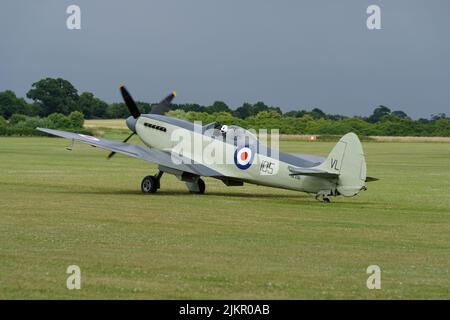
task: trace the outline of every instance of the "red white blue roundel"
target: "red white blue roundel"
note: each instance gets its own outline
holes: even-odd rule
[[[254,152],[251,147],[246,146],[244,147],[237,148],[234,154],[234,160],[235,164],[239,169],[244,170],[248,169],[251,165],[253,161],[254,157]]]

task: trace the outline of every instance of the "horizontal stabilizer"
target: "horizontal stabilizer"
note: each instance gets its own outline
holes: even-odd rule
[[[290,175],[293,176],[297,175],[312,176],[320,177],[325,178],[335,178],[339,176],[339,174],[335,173],[331,173],[321,169],[316,168],[318,167],[313,168],[309,168],[297,167],[289,166]]]

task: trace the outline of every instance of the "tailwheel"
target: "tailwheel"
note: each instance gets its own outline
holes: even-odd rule
[[[157,191],[159,183],[158,179],[154,176],[147,176],[142,180],[141,185],[141,189],[144,194],[147,194],[154,193]]]
[[[321,202],[325,203],[329,203],[332,201],[324,194],[318,193],[315,197],[315,199]]]

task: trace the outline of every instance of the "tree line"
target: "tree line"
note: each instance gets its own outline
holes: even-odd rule
[[[251,128],[279,129],[281,133],[292,134],[321,134],[340,135],[352,131],[362,135],[427,136],[450,136],[450,119],[444,114],[431,115],[429,119],[412,120],[404,111],[391,109],[385,106],[377,106],[369,117],[348,117],[341,115],[328,114],[317,108],[313,108],[309,111],[301,109],[284,113],[279,107],[267,105],[263,102],[247,103],[233,110],[223,101],[216,101],[212,104],[207,106],[196,104],[173,104],[169,115],[193,121],[197,120],[206,123],[216,121]],[[26,96],[31,102],[27,102],[24,98],[18,97],[13,91],[7,90],[0,93],[0,124],[4,126],[22,123],[32,124],[37,121],[48,121],[48,124],[61,128],[80,128],[76,122],[69,124],[72,120],[62,121],[55,121],[56,118],[62,119],[71,115],[76,118],[80,116],[84,119],[104,119],[125,118],[129,116],[128,110],[123,102],[109,104],[98,98],[92,92],[80,92],[68,81],[61,78],[46,78],[33,83]],[[154,103],[136,101],[141,113],[149,113]],[[16,121],[20,118],[21,122]]]

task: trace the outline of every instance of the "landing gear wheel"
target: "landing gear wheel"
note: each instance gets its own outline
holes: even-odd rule
[[[200,177],[198,180],[198,187],[199,189],[198,194],[204,194],[205,192],[205,187],[206,189],[205,183]]]
[[[188,189],[191,194],[204,194],[205,192],[205,182],[199,177],[194,180],[189,181],[185,181],[185,183]]]
[[[157,178],[156,178],[153,176],[147,176],[142,180],[141,184],[141,188],[142,192],[146,194],[155,193],[157,190],[159,184]]]
[[[325,196],[327,195],[324,194],[317,194],[315,197],[315,199],[321,202],[325,203],[329,203],[331,202],[329,198]]]

